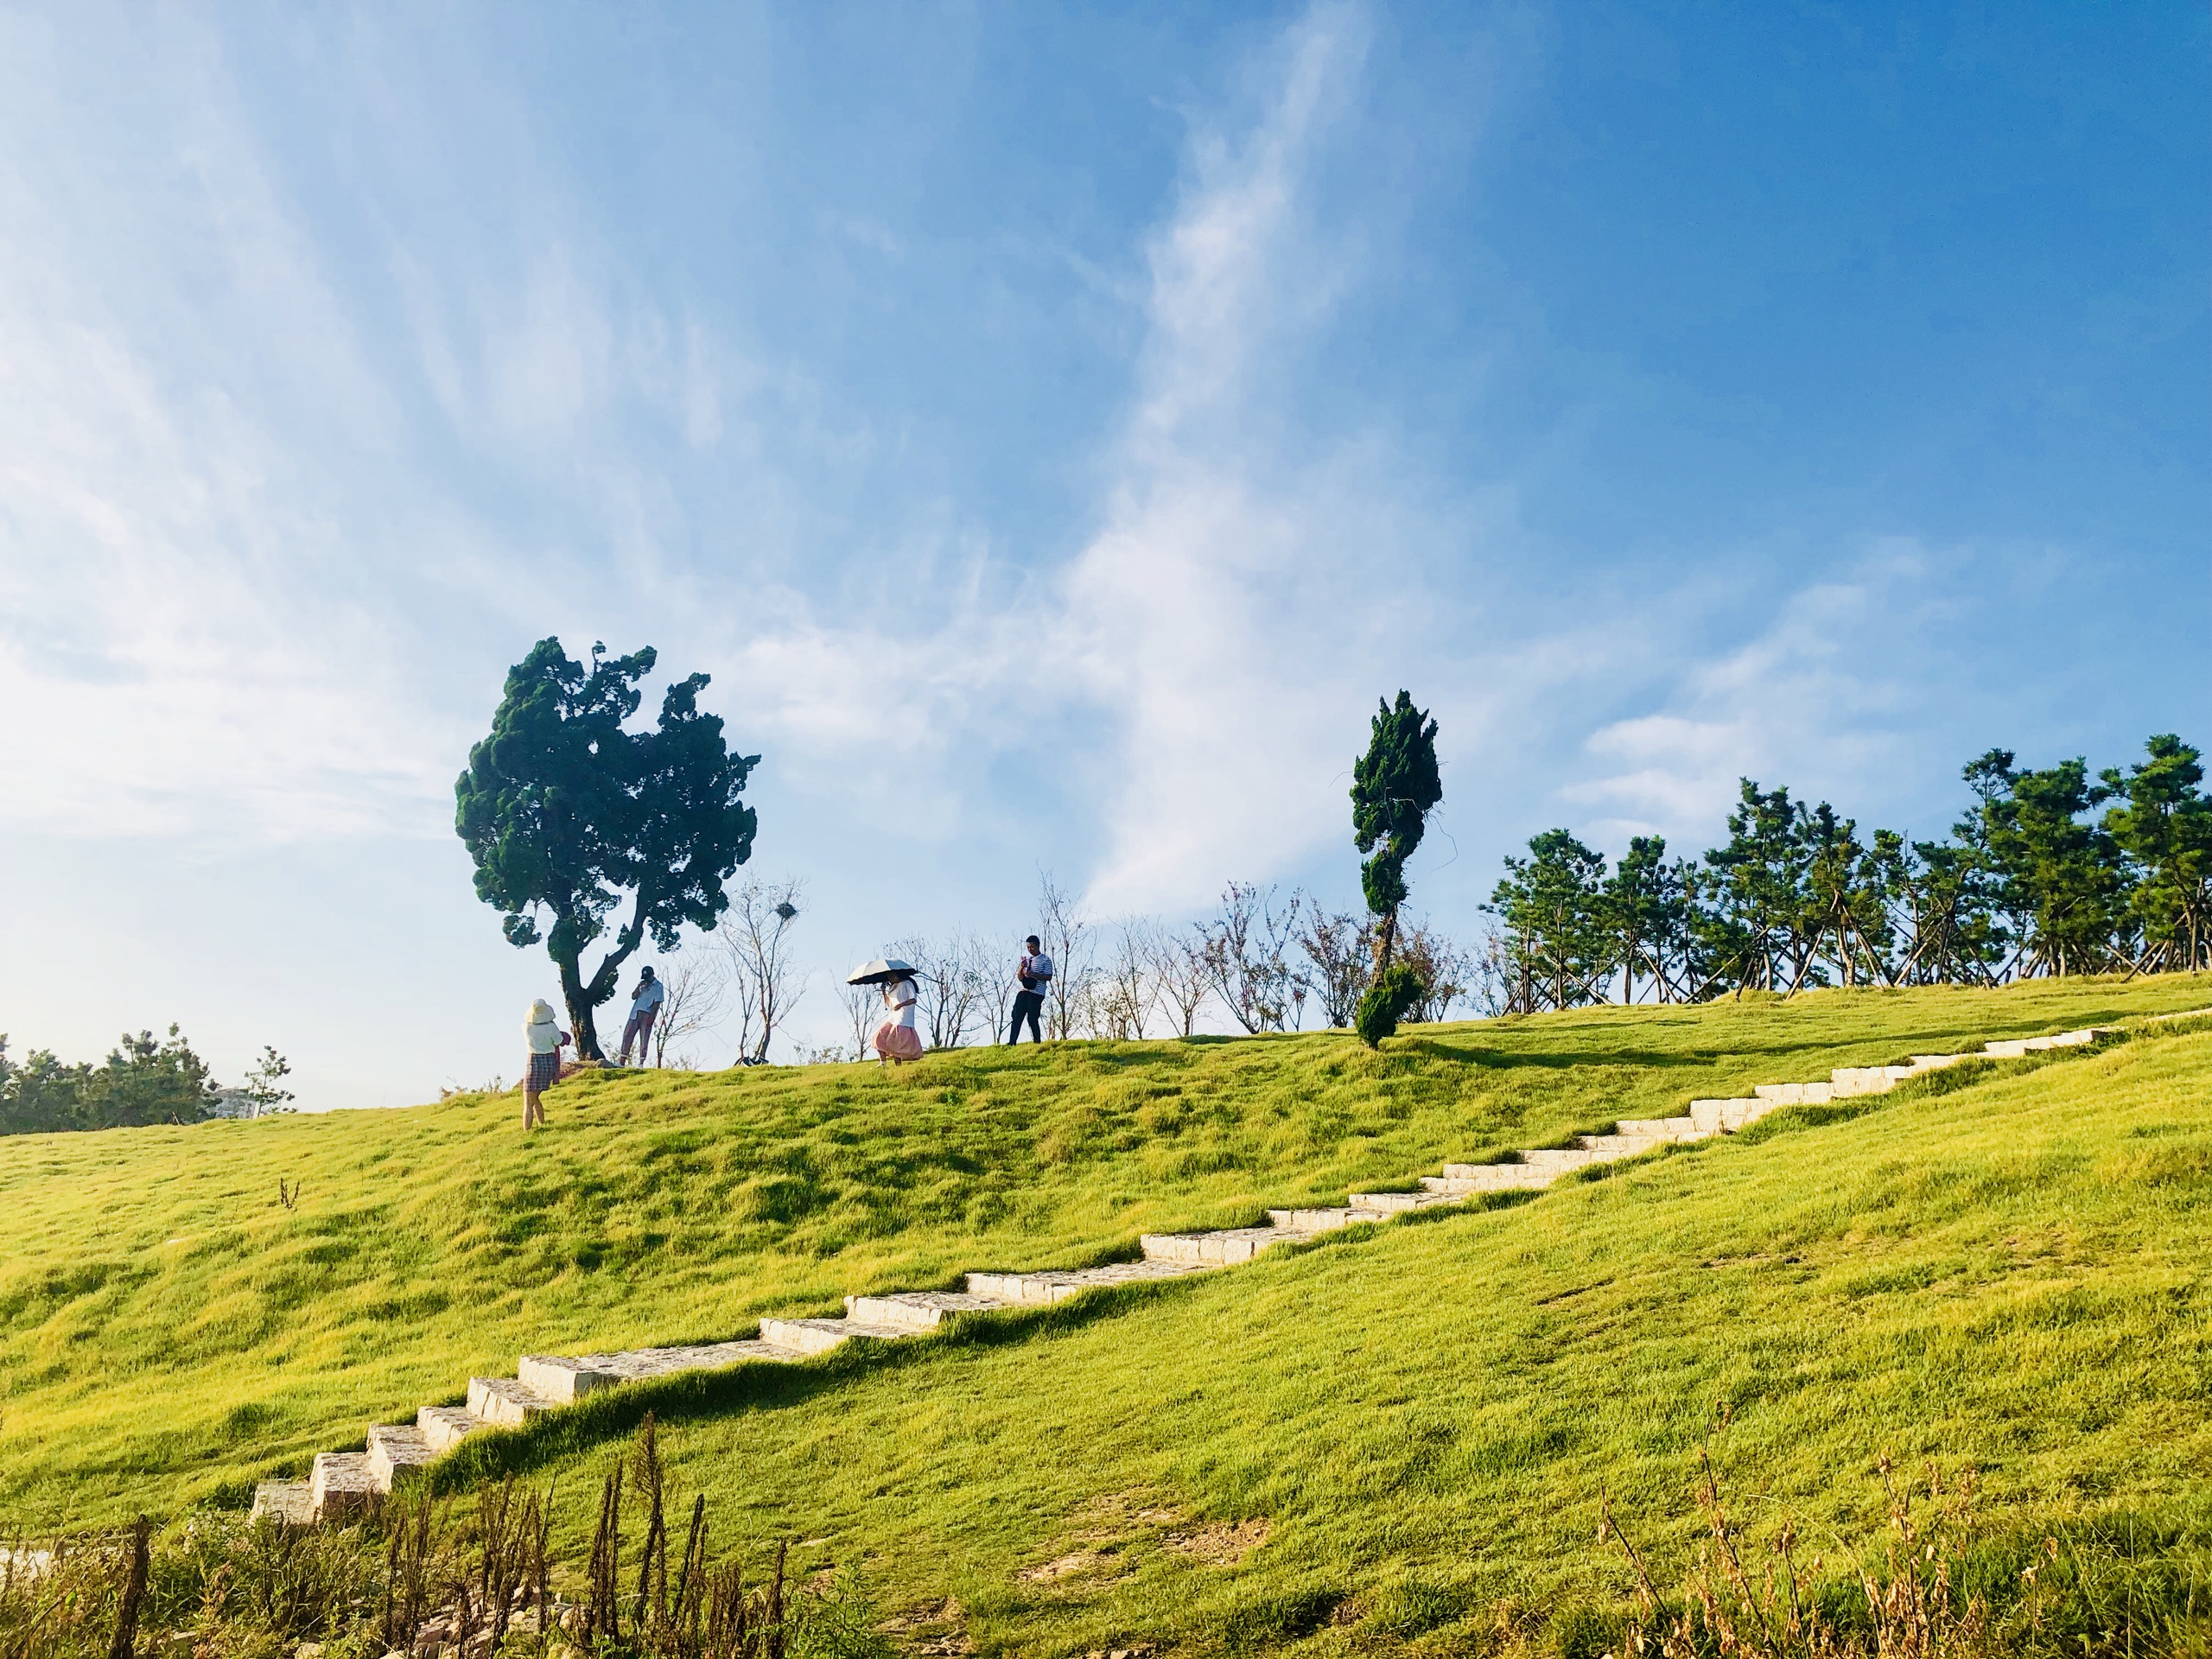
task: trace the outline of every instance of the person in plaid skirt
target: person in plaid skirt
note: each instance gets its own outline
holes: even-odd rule
[[[524,1127],[526,1133],[546,1122],[540,1096],[559,1078],[561,1049],[573,1040],[569,1033],[561,1031],[553,1007],[542,998],[532,1001],[525,1027],[529,1052],[524,1086],[525,1108]]]

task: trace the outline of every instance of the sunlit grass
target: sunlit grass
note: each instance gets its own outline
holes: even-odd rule
[[[1874,1452],[1974,1459],[2001,1510],[2020,1520],[2195,1503],[2208,1465],[2204,1196],[2212,1160],[2212,1037],[2181,1035],[1881,1103],[1859,1118],[1684,1148],[1516,1206],[1377,1230],[976,1340],[920,1344],[663,1399],[675,1484],[760,1534],[822,1540],[813,1555],[861,1568],[887,1605],[956,1594],[975,1635],[1055,1651],[1177,1637],[1201,1646],[1339,1641],[1333,1609],[1413,1630],[1510,1602],[1544,1609],[1618,1599],[1618,1566],[1593,1545],[1599,1487],[1688,1541],[1684,1459],[1722,1398],[1738,1412],[1725,1448],[1767,1501],[1849,1533],[1879,1520]],[[942,1283],[968,1267],[1069,1265],[1128,1249],[1141,1231],[1250,1220],[1267,1203],[1326,1199],[1437,1166],[1840,1065],[2212,1001],[2205,981],[2169,979],[1595,1012],[1436,1029],[1371,1056],[1343,1036],[963,1052],[887,1075],[858,1067],[606,1078],[556,1090],[550,1131],[522,1142],[513,1102],[466,1099],[406,1111],[0,1141],[3,1501],[24,1518],[167,1510],[245,1488],[531,1352],[738,1335],[763,1311],[831,1309],[845,1292]],[[514,1451],[542,1469],[580,1460],[577,1499],[604,1452],[552,1438]],[[1265,1541],[1232,1567],[1198,1526],[1264,1520]],[[1022,1571],[1088,1552],[1096,1563],[1031,1580]],[[305,1182],[296,1211],[276,1203],[278,1177]]]

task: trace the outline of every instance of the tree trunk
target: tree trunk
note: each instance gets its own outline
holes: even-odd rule
[[[605,1058],[596,1034],[594,1007],[582,980],[575,955],[558,959],[559,976],[564,1004],[568,1012],[579,1060],[603,1061]]]
[[[1397,910],[1394,906],[1382,918],[1382,925],[1377,931],[1375,952],[1376,977],[1378,981],[1389,967],[1395,940]]]

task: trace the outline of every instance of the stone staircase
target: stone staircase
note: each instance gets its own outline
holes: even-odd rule
[[[516,1427],[601,1389],[645,1379],[754,1361],[793,1362],[818,1355],[855,1338],[891,1342],[934,1332],[949,1319],[1055,1303],[1096,1287],[1172,1279],[1243,1263],[1277,1245],[1493,1192],[1541,1189],[1574,1170],[1740,1130],[1777,1109],[1887,1091],[1906,1078],[1976,1058],[2010,1058],[2040,1051],[2090,1044],[2120,1028],[2090,1027],[2042,1037],[1989,1042],[1977,1053],[1915,1055],[1908,1065],[1835,1069],[1827,1081],[1762,1084],[1743,1099],[1694,1099],[1681,1117],[1619,1121],[1609,1134],[1580,1135],[1573,1145],[1525,1150],[1485,1164],[1446,1164],[1439,1175],[1421,1177],[1417,1190],[1352,1193],[1341,1207],[1270,1210],[1268,1226],[1142,1236],[1142,1260],[1084,1269],[968,1274],[963,1291],[921,1291],[847,1297],[842,1318],[763,1319],[755,1338],[709,1344],[572,1356],[524,1356],[513,1378],[470,1378],[465,1406],[424,1406],[412,1425],[378,1425],[368,1429],[365,1452],[319,1453],[305,1483],[264,1482],[257,1490],[252,1512],[304,1525],[355,1515],[467,1436],[487,1427]]]

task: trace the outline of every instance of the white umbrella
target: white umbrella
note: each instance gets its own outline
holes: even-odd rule
[[[893,978],[904,976],[917,976],[918,971],[909,963],[896,958],[879,958],[867,963],[849,975],[846,982],[849,984],[880,984]]]

